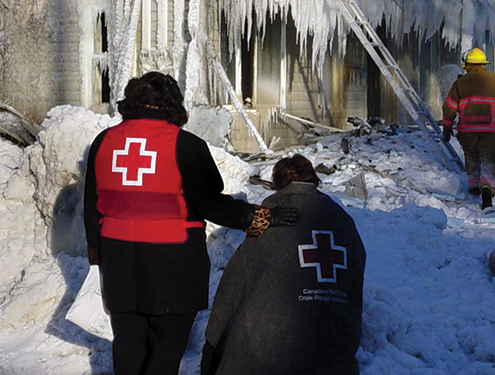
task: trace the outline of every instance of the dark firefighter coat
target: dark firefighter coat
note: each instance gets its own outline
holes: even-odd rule
[[[481,65],[469,65],[465,67],[467,73],[459,77],[453,84],[443,105],[443,117],[442,124],[446,127],[452,126],[457,113],[459,113],[459,121],[457,127],[457,132],[495,132],[495,74],[487,71],[485,66]]]

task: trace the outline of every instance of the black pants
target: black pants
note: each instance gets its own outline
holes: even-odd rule
[[[177,375],[179,370],[180,362],[186,348],[191,328],[195,318],[196,314],[166,315],[149,315],[137,313],[119,313],[111,315],[111,322],[114,335],[113,346],[113,353],[114,375]]]
[[[463,132],[458,134],[458,140],[462,147],[464,152],[466,171],[468,179],[468,187],[481,188],[488,187],[494,194],[495,190],[495,133],[483,132]]]
[[[213,346],[206,340],[202,353],[202,358],[200,366],[200,375],[214,375],[218,368],[220,362],[220,358],[218,354],[215,350]]]

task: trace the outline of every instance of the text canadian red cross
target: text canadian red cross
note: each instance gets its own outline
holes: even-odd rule
[[[316,267],[318,282],[326,282],[337,283],[337,268],[343,269],[347,269],[347,251],[345,247],[335,245],[333,233],[330,231],[320,231],[312,230],[313,244],[307,245],[299,245],[298,247],[300,264],[301,267]]]
[[[122,185],[127,186],[143,186],[143,174],[155,174],[157,152],[146,150],[146,138],[126,138],[126,142],[124,150],[113,150],[112,168],[112,172],[122,173]]]

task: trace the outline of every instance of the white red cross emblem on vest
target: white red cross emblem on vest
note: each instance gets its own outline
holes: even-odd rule
[[[112,167],[112,172],[122,173],[122,185],[127,186],[143,186],[143,174],[155,174],[157,153],[158,152],[146,150],[146,138],[126,138],[126,141],[124,150],[113,150]]]
[[[318,282],[324,282],[337,283],[337,269],[347,269],[347,251],[345,247],[335,245],[333,233],[330,231],[320,231],[312,230],[313,244],[298,246],[300,265],[302,267],[315,267],[316,269]]]

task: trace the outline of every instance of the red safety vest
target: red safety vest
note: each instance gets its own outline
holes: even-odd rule
[[[141,119],[137,120],[128,120],[108,130],[97,152],[95,163],[95,173],[98,193],[97,210],[103,215],[101,231],[102,236],[119,240],[156,243],[179,243],[187,240],[187,228],[204,226],[202,222],[187,222],[187,209],[182,190],[182,179],[176,160],[176,141],[180,128],[165,121]]]

